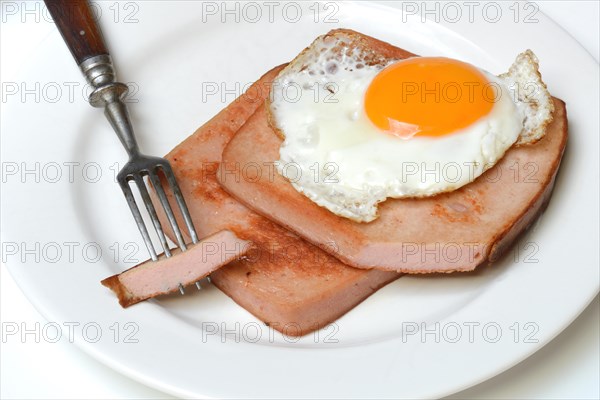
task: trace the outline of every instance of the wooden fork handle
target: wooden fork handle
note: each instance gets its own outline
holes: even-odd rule
[[[104,108],[106,116],[125,147],[130,157],[138,155],[139,151],[126,105],[121,99],[127,94],[128,88],[126,84],[117,81],[113,64],[91,10],[86,0],[44,0],[56,25],[69,49],[86,79],[94,89],[89,98],[90,104],[95,107]]]
[[[78,65],[89,58],[100,55],[109,55],[100,30],[94,19],[94,15],[88,4],[87,0],[44,0],[47,8],[64,40]]]

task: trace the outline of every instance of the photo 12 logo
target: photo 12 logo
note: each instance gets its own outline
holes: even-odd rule
[[[2,94],[1,99],[3,104],[16,102],[25,103],[34,103],[38,104],[43,103],[53,104],[62,103],[68,103],[70,104],[82,101],[89,102],[89,97],[94,89],[89,83],[75,82],[28,82],[23,81],[19,82],[2,82],[1,90]],[[123,102],[130,104],[140,102],[137,97],[139,90],[139,85],[135,82],[127,82],[128,91],[122,98]]]
[[[307,329],[313,333],[302,336],[303,329],[301,324],[296,322],[271,322],[262,324],[257,322],[240,323],[240,322],[231,323],[223,322],[219,323],[206,321],[201,323],[202,331],[202,335],[201,339],[202,343],[206,343],[210,340],[214,340],[218,339],[223,343],[229,342],[242,343],[255,343],[262,342],[273,343],[277,342],[290,343],[297,343],[301,341],[310,341],[314,343],[329,344],[337,344],[340,342],[338,335],[340,328],[338,324],[334,322],[321,327],[314,325]],[[304,327],[304,333],[308,327]]]
[[[103,339],[108,340],[114,343],[135,344],[141,342],[137,336],[140,331],[139,325],[134,322],[129,322],[123,323],[115,322],[108,325],[104,325],[94,321],[81,322],[69,321],[60,323],[56,322],[48,322],[43,324],[39,322],[31,323],[10,321],[2,322],[1,335],[3,343],[8,343],[12,341],[16,341],[22,343],[57,343],[62,339],[66,339],[70,343],[82,341],[89,343],[97,343]]]
[[[315,23],[329,23],[333,24],[339,22],[337,16],[341,6],[336,2],[307,2],[285,1],[265,1],[261,2],[223,1],[219,2],[207,1],[202,3],[202,22],[204,23],[217,21],[223,23],[273,23],[282,21],[289,23],[297,23],[303,18],[309,18]]]
[[[143,248],[136,242],[114,242],[108,245],[104,246],[97,242],[64,241],[60,242],[56,241],[43,242],[39,241],[32,242],[2,241],[1,246],[1,263],[18,262],[23,264],[30,263],[38,264],[42,263],[51,264],[95,264],[103,260],[116,263],[133,264],[138,264],[143,260],[147,259],[148,255]]]
[[[453,321],[432,323],[407,321],[402,323],[402,343],[409,343],[413,342],[428,343],[487,343],[492,344],[497,343],[503,340],[515,343],[535,344],[539,342],[538,334],[540,329],[538,324],[530,321],[524,322],[515,322],[509,325],[500,323],[495,321],[471,321],[459,322]]]
[[[220,103],[227,104],[234,101],[239,102],[255,103],[258,101],[263,102],[267,97],[271,102],[275,97],[287,103],[297,103],[304,98],[314,103],[337,104],[340,100],[337,96],[339,92],[339,84],[335,82],[322,82],[315,80],[302,86],[296,82],[288,82],[284,84],[277,81],[273,82],[263,82],[257,85],[253,82],[203,82],[201,85],[201,98],[203,103],[214,101],[219,101]]]
[[[74,2],[60,2],[63,4],[53,3],[51,1],[49,6],[45,3],[41,1],[1,1],[0,6],[2,23],[6,23],[10,20],[17,20],[22,23],[55,23],[48,7],[54,11],[53,7],[60,8],[63,15],[68,19],[74,19],[78,17],[76,11]],[[98,22],[103,19],[115,23],[136,24],[140,22],[140,2],[134,1],[89,1],[88,3],[93,19]]]
[[[488,1],[465,1],[461,2],[451,1],[404,1],[401,3],[402,15],[402,22],[406,23],[412,20],[419,20],[422,24],[429,20],[437,23],[444,22],[453,24],[456,23],[468,23],[483,22],[495,24],[504,20],[511,21],[515,23],[537,23],[540,21],[535,17],[539,11],[539,6],[534,2],[520,1],[506,2]]]

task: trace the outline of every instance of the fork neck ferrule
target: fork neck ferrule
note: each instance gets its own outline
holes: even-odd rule
[[[89,98],[90,104],[95,107],[104,108],[104,113],[129,155],[130,159],[139,155],[140,153],[135,137],[128,110],[122,99],[125,97],[128,91],[128,87],[123,83],[116,81],[116,73],[110,56],[106,54],[85,59],[79,66],[87,81],[94,89]]]
[[[116,73],[110,55],[106,54],[93,56],[86,59],[79,64],[80,69],[89,84],[95,89],[116,81]]]

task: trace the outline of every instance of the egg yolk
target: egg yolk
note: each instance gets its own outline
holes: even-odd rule
[[[449,134],[466,127],[489,113],[498,94],[498,87],[488,81],[482,72],[470,64],[451,59],[438,57],[417,57],[397,62],[385,68],[372,81],[365,94],[364,105],[367,116],[377,127],[398,137],[409,138],[416,135],[427,136],[441,136]]]

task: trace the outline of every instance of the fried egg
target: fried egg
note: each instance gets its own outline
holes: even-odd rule
[[[377,205],[388,198],[426,197],[455,190],[471,182],[499,161],[512,145],[532,143],[540,139],[552,117],[552,101],[538,71],[537,57],[529,50],[519,55],[507,74],[496,76],[465,62],[444,57],[415,57],[402,60],[371,60],[365,51],[344,43],[342,37],[332,41],[322,37],[281,72],[273,84],[269,105],[271,124],[284,139],[276,165],[278,172],[288,179],[296,189],[317,204],[340,216],[361,222],[368,222],[377,218]]]

